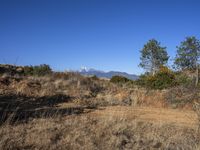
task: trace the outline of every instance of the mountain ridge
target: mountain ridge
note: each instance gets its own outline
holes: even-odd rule
[[[121,76],[122,76],[132,80],[134,80],[138,79],[138,76],[134,74],[130,74],[125,72],[115,71],[109,71],[107,72],[99,70],[93,69],[94,68],[89,69],[85,67],[83,67],[78,71],[81,75],[90,76],[96,75],[97,77],[104,78],[109,78],[109,79],[113,77],[114,76],[118,76],[116,75]]]

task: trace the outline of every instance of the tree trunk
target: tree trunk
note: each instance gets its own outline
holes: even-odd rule
[[[154,56],[152,59],[152,65],[151,74],[154,76],[156,72],[156,62]]]
[[[199,66],[197,62],[196,65],[196,79],[195,86],[197,87],[199,80]]]

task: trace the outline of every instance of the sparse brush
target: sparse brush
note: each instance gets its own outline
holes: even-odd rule
[[[200,103],[196,102],[195,101],[193,107],[197,114],[198,118],[198,132],[199,136],[198,134],[199,138],[200,141]]]
[[[0,144],[0,149],[66,149],[140,149],[194,149],[199,147],[199,138],[194,128],[185,127],[181,127],[171,124],[156,124],[136,118],[137,110],[133,113],[126,108],[133,109],[138,106],[159,107],[166,108],[166,93],[171,94],[171,98],[179,98],[182,104],[181,98],[185,98],[190,105],[193,99],[198,99],[198,91],[192,90],[184,85],[184,89],[150,90],[136,86],[135,82],[120,77],[116,79],[117,84],[101,79],[94,77],[85,77],[73,72],[67,72],[63,73],[59,72],[37,76],[8,75],[4,77],[0,76],[0,117],[0,135],[1,139]],[[115,110],[107,112],[102,115],[94,112],[99,111],[104,112],[108,105],[111,110],[114,108],[119,108],[118,115]],[[122,105],[130,114],[126,116],[122,109]],[[141,118],[144,117],[145,111],[141,114]],[[173,103],[175,99],[168,100]]]
[[[181,108],[179,107],[184,107],[186,105],[190,105],[188,106],[192,107],[193,102],[198,99],[199,99],[198,92],[199,94],[199,89],[197,88],[181,86],[177,86],[177,87],[172,88],[167,91],[166,90],[165,99],[167,103],[175,108],[177,107]]]

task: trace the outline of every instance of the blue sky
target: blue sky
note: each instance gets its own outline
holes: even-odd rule
[[[149,39],[154,38],[161,42],[161,45],[166,46],[169,54],[172,58],[175,56],[176,46],[187,36],[193,35],[200,39],[200,0],[0,0],[0,63],[8,63],[20,65],[34,65],[46,63],[56,70],[78,69],[82,66],[107,71],[111,70],[124,71],[130,73],[140,74],[144,71],[138,67],[140,54],[139,51]]]

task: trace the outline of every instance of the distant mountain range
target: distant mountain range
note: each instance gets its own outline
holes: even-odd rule
[[[98,77],[103,78],[109,78],[109,79],[113,77],[114,76],[118,75],[119,76],[123,76],[129,79],[134,80],[138,79],[138,76],[133,74],[129,74],[125,72],[113,71],[106,72],[98,70],[92,69],[87,69],[86,67],[82,67],[80,71],[77,71],[82,75],[90,76],[95,75]]]

